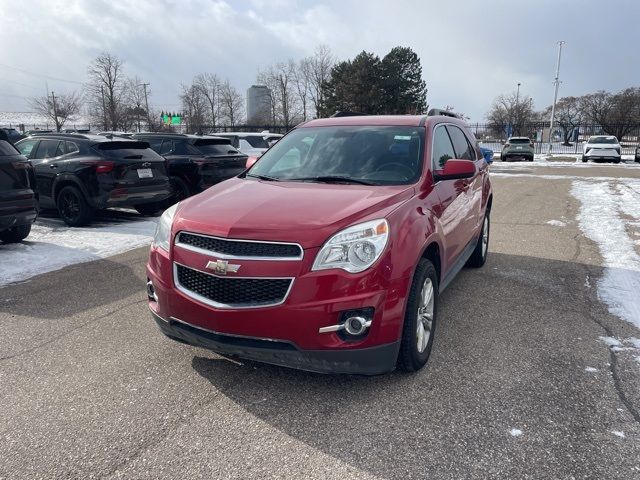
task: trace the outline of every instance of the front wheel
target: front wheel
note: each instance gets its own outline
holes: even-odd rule
[[[582,154],[581,160],[586,163],[588,159],[583,155]]]
[[[620,159],[616,159],[614,160],[613,161],[614,164],[619,164],[621,160]]]
[[[429,260],[422,258],[416,269],[409,294],[403,327],[400,350],[398,356],[398,366],[402,371],[413,372],[419,370],[426,364],[432,350],[438,306],[438,275],[434,266]]]
[[[474,250],[471,256],[467,262],[467,265],[474,268],[482,267],[486,262],[488,251],[490,228],[490,219],[489,212],[487,212],[484,218],[481,233]]]
[[[31,230],[31,224],[27,224],[14,227],[6,231],[0,232],[0,240],[4,243],[16,243],[21,241],[26,238],[29,234]]]

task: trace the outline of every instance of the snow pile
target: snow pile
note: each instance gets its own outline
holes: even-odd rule
[[[560,220],[549,220],[551,221],[547,221],[546,224],[554,226],[562,227],[566,226],[566,223]]]
[[[519,429],[513,428],[510,431],[510,435],[514,437],[517,437],[522,435],[523,433],[523,431]]]
[[[72,264],[101,259],[139,247],[150,244],[156,227],[155,220],[133,218],[118,222],[97,222],[85,228],[69,228],[60,221],[47,219],[34,224],[30,235],[23,243],[0,245],[0,286],[24,280],[39,274],[56,270]]]
[[[581,203],[578,219],[582,232],[598,245],[606,268],[603,276],[598,283],[598,294],[600,299],[607,304],[610,312],[640,328],[640,257],[635,249],[635,243],[627,231],[630,221],[623,217],[631,217],[633,222],[640,222],[640,182],[631,179],[623,180],[617,182],[601,182],[573,181],[571,192]]]

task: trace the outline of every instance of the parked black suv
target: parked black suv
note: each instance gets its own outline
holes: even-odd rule
[[[0,241],[4,243],[19,242],[28,236],[33,222],[37,216],[37,197],[33,190],[35,178],[33,172],[33,168],[27,159],[19,153],[17,149],[8,141],[8,136],[0,130]]]
[[[170,179],[174,192],[173,203],[200,192],[217,183],[235,176],[244,171],[246,163],[248,157],[240,152],[231,145],[229,139],[210,136],[204,136],[166,133],[140,133],[132,136],[133,139],[142,140],[148,142],[153,150],[160,154],[167,160]]]
[[[0,127],[0,131],[2,131],[8,136],[8,140],[13,144],[22,139],[26,136],[22,134],[19,131],[14,128],[8,127]]]
[[[165,201],[172,194],[167,174],[165,160],[150,149],[148,143],[120,138],[112,139],[103,136],[74,134],[41,134],[20,141],[15,145],[21,153],[31,160],[34,167],[40,206],[44,208],[57,208],[62,219],[70,226],[81,226],[90,222],[95,211],[111,207],[133,207],[144,215],[151,215],[162,209]]]

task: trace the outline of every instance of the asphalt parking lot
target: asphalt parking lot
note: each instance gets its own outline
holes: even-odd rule
[[[147,312],[144,290],[146,247],[72,266],[0,288],[0,478],[437,478],[640,478],[640,330],[603,297],[601,280],[623,274],[633,283],[640,274],[615,265],[603,239],[592,231],[598,209],[587,202],[600,198],[621,202],[640,197],[640,167],[591,165],[584,166],[496,165],[492,167],[495,193],[489,260],[482,270],[464,270],[442,296],[433,354],[427,367],[415,375],[395,373],[377,377],[323,376],[260,364],[231,362],[210,352],[172,342],[161,335]],[[617,217],[629,241],[627,264],[639,251],[640,219],[626,206]],[[601,225],[614,238],[617,224]],[[599,188],[608,196],[590,196]]]

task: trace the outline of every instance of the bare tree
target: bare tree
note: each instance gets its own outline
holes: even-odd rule
[[[244,98],[242,94],[226,80],[221,86],[220,92],[220,96],[222,108],[222,111],[228,122],[229,126],[234,126],[241,121],[244,113]]]
[[[580,108],[586,119],[600,126],[607,134],[614,135],[621,141],[629,133],[640,124],[640,88],[628,88],[616,94],[600,91],[580,97]]]
[[[531,97],[525,96],[518,96],[515,91],[510,94],[504,95],[500,95],[495,99],[487,116],[487,119],[491,125],[492,130],[496,133],[506,133],[510,125],[511,135],[529,135],[532,133],[526,129],[537,120],[535,111],[533,109],[533,103]]]
[[[207,112],[208,112],[206,101],[202,92],[202,90],[193,84],[188,86],[184,85],[181,85],[182,92],[180,97],[183,107],[187,130],[188,133],[201,133],[202,128],[206,121]]]
[[[319,45],[316,49],[313,55],[302,60],[300,66],[303,74],[309,86],[309,96],[315,110],[316,117],[320,117],[324,101],[323,86],[331,77],[331,71],[336,62],[335,58],[327,45]]]
[[[580,98],[578,97],[568,96],[570,97],[564,97],[557,101],[555,111],[555,123],[562,129],[564,140],[564,145],[567,146],[571,145],[570,140],[573,133],[580,125],[583,121],[584,117],[580,102]],[[543,114],[544,118],[548,118],[551,112],[551,106],[549,106]]]
[[[122,126],[124,130],[130,130],[132,125],[135,123],[138,131],[141,131],[141,120],[146,120],[149,124],[149,116],[146,107],[149,91],[145,92],[145,88],[142,81],[137,76],[127,78],[125,87],[124,110],[121,121]]]
[[[196,87],[200,89],[204,98],[208,104],[209,118],[209,122],[213,130],[215,130],[221,119],[222,102],[221,91],[223,87],[223,83],[216,74],[208,73],[203,73],[195,76],[193,83]]]
[[[311,87],[311,80],[305,72],[309,69],[310,58],[302,59],[297,65],[291,58],[289,61],[289,68],[291,72],[298,96],[301,108],[302,121],[306,121],[308,114],[308,106]]]
[[[53,92],[48,96],[35,97],[30,100],[31,106],[33,110],[51,120],[55,125],[57,133],[60,131],[67,121],[71,120],[80,113],[82,102],[82,98],[76,91],[64,94],[56,94]]]
[[[123,70],[123,61],[110,53],[106,52],[101,54],[90,64],[88,71],[89,83],[87,87],[87,93],[92,111],[101,115],[105,130],[114,130],[120,127],[122,115],[124,114],[124,100],[126,96],[126,80]]]
[[[291,67],[291,63],[281,63],[283,62],[272,65],[258,75],[258,81],[266,86],[270,89],[272,98],[272,108],[274,124],[279,123],[288,126],[293,125],[295,120],[299,115],[298,108],[299,105],[294,83],[294,74]]]

